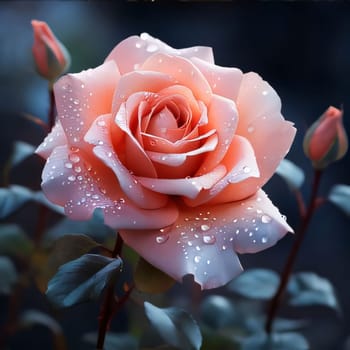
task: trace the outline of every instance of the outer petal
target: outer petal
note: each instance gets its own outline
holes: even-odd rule
[[[59,146],[53,150],[52,154],[48,159],[43,172],[43,180],[42,187],[45,194],[51,201],[59,205],[64,206],[66,215],[75,220],[85,220],[89,219],[96,208],[102,208],[105,215],[105,222],[110,226],[117,229],[122,228],[136,229],[151,228],[153,229],[172,224],[176,220],[177,214],[177,208],[171,203],[159,209],[147,210],[141,209],[133,204],[125,195],[118,184],[113,173],[97,161],[89,158],[83,151],[77,149],[73,152],[66,146]]]
[[[243,74],[240,69],[229,67],[222,67],[202,60],[197,58],[193,58],[192,60],[194,64],[198,67],[205,77],[210,85],[214,93],[232,100],[236,101],[241,82],[242,80]]]
[[[231,186],[229,190],[222,194],[222,200],[229,201],[242,199],[252,194],[249,190],[254,187],[259,188],[263,186],[271,177],[274,173],[278,165],[288,152],[294,138],[296,131],[292,123],[287,121],[282,117],[280,100],[278,96],[271,86],[255,73],[249,73],[244,75],[237,100],[237,106],[239,114],[239,122],[236,133],[243,136],[249,140],[254,150],[260,173],[260,177],[255,179],[247,179],[244,185]]]
[[[119,72],[114,62],[108,62],[94,69],[90,69],[76,74],[69,74],[63,77],[55,84],[54,89],[58,116],[70,145],[80,147],[84,147],[83,137],[97,116],[111,112],[112,99],[114,91],[119,79]]]
[[[36,150],[36,153],[40,155],[42,157],[46,159],[47,159],[52,152],[55,147],[67,144],[67,139],[64,133],[61,123],[58,120],[57,122],[54,126],[51,131],[46,137]]]
[[[243,202],[230,203],[213,206],[205,206],[194,208],[182,207],[177,221],[170,227],[166,227],[160,230],[148,231],[121,231],[122,236],[125,242],[152,264],[177,280],[181,281],[184,275],[192,274],[195,280],[204,289],[220,287],[228,282],[243,270],[235,252],[244,253],[258,252],[273,245],[289,231],[292,231],[278,211],[267,197],[263,191],[259,191],[256,195]]]
[[[140,65],[149,57],[156,52],[175,55],[180,55],[187,58],[196,57],[209,62],[214,62],[212,50],[210,47],[194,47],[177,50],[169,46],[158,39],[155,38],[144,32],[141,36],[132,36],[119,43],[107,57],[105,61],[114,60],[117,64],[121,73],[123,74],[139,68]]]

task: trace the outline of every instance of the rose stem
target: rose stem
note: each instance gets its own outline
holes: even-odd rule
[[[105,294],[100,310],[99,319],[99,325],[97,345],[96,348],[99,350],[103,350],[104,343],[106,334],[109,327],[110,322],[115,312],[113,311],[116,309],[117,303],[115,295],[115,289],[114,291],[115,286],[116,278],[112,278],[109,282]],[[115,245],[113,250],[112,257],[114,258],[120,255],[122,250],[123,245],[123,241],[120,235],[118,233],[116,238]]]
[[[51,130],[55,124],[55,100],[53,88],[50,84],[49,87],[49,92],[50,104],[48,118],[48,131],[52,131]]]
[[[299,251],[304,238],[308,227],[314,212],[317,206],[317,194],[319,187],[322,171],[320,170],[315,170],[314,175],[312,191],[309,204],[300,226],[296,234],[296,240],[295,240],[291,251],[288,257],[286,264],[282,273],[280,283],[276,293],[272,299],[269,309],[265,326],[265,330],[269,335],[272,330],[272,326],[282,299],[284,293],[292,272],[296,259],[297,255]]]

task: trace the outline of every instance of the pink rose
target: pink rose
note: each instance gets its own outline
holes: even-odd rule
[[[254,253],[271,246],[291,229],[261,188],[272,175],[281,160],[289,150],[295,134],[294,126],[282,117],[280,99],[271,86],[254,73],[243,74],[239,69],[215,66],[211,47],[195,47],[177,50],[146,34],[127,38],[115,47],[100,67],[62,77],[54,86],[58,114],[56,126],[36,151],[48,160],[43,172],[43,190],[50,200],[64,207],[67,215],[72,219],[87,220],[96,208],[102,208],[106,224],[118,230],[126,243],[152,264],[178,280],[190,273],[203,288],[214,288],[226,283],[243,270],[236,253]]]

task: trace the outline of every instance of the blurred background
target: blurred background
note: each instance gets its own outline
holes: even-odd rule
[[[84,1],[16,1],[10,2],[0,1],[0,168],[2,168],[11,151],[14,140],[22,140],[38,146],[44,136],[42,130],[24,118],[23,113],[46,119],[48,106],[47,83],[35,73],[31,52],[33,39],[31,18],[46,21],[60,40],[69,49],[72,59],[71,73],[99,65],[117,43],[131,35],[147,32],[176,48],[200,45],[213,46],[216,64],[237,67],[244,72],[255,71],[271,84],[281,97],[284,117],[295,123],[298,133],[288,158],[304,169],[306,176],[303,192],[306,198],[310,191],[312,169],[302,150],[302,142],[305,130],[330,105],[345,109],[345,129],[350,130],[349,110],[350,106],[350,4],[346,2],[285,2],[271,1],[251,2],[129,1],[102,2]],[[348,218],[332,205],[326,204],[315,215],[296,264],[296,271],[313,271],[330,280],[335,286],[343,312],[341,317],[325,308],[308,308],[294,312],[294,317],[307,318],[313,313],[312,328],[304,332],[314,349],[345,349],[344,344],[350,332],[350,273],[350,236]],[[97,328],[97,307],[86,308],[79,307],[62,313],[62,324],[67,334],[71,349],[80,349],[77,334]],[[290,235],[273,248],[258,254],[241,256],[244,267],[266,267],[280,272],[294,238]],[[296,228],[298,219],[296,202],[283,181],[275,175],[265,188],[272,200],[288,218],[289,224]],[[330,167],[322,180],[321,193],[326,196],[332,185],[338,183],[349,184],[349,154],[346,158]],[[12,172],[11,182],[39,189],[41,168],[31,159]],[[21,349],[25,343],[26,349],[49,349],[49,335],[41,328],[34,338],[32,333],[21,333],[21,339],[13,339],[11,349]],[[33,292],[24,299],[27,307],[46,307],[38,295]],[[33,213],[30,208],[21,217],[21,224],[29,231],[34,229],[30,219]],[[7,298],[0,297],[0,322],[3,318]],[[8,221],[15,221],[19,217],[11,217]],[[118,323],[119,330],[125,326]]]

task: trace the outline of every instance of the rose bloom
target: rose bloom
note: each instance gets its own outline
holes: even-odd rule
[[[261,188],[271,176],[290,148],[295,132],[293,125],[282,117],[280,99],[271,86],[255,73],[242,73],[239,69],[215,66],[212,49],[208,47],[194,47],[176,50],[147,34],[130,37],[118,44],[99,67],[62,77],[54,86],[58,114],[56,125],[36,151],[47,160],[43,173],[42,190],[52,202],[64,207],[66,215],[72,219],[88,220],[97,207],[103,211],[106,224],[118,230],[124,241],[148,261],[177,280],[188,274],[204,289],[222,286],[243,270],[236,253],[255,253],[273,245],[291,229]]]

